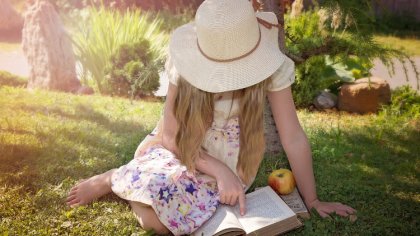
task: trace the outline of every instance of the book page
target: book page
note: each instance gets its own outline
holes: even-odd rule
[[[284,201],[296,214],[301,216],[305,218],[310,217],[309,213],[297,189],[298,188],[295,188],[292,193],[285,195],[280,195],[280,196]]]
[[[235,231],[236,228],[239,233],[235,235],[239,235],[244,234],[241,226],[235,215],[232,210],[232,208],[225,205],[219,205],[219,206],[213,216],[205,223],[201,227],[195,231],[193,235],[198,236],[208,236],[217,235],[217,233],[221,232],[227,229],[233,229],[230,231]]]
[[[295,214],[286,204],[269,186],[268,186],[253,192],[246,195],[246,207],[247,205],[246,214],[243,216],[240,215],[238,206],[234,207],[234,212],[244,229],[247,234],[257,230],[264,227],[286,219],[295,216]]]

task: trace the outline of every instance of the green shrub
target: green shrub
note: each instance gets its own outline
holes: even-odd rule
[[[161,31],[162,21],[148,13],[138,10],[128,10],[123,12],[105,8],[104,6],[99,8],[89,8],[85,9],[87,13],[86,20],[79,20],[79,25],[73,33],[73,39],[75,46],[75,53],[77,58],[81,64],[80,77],[83,83],[88,84],[103,93],[108,90],[105,86],[105,68],[111,68],[111,57],[123,44],[136,43],[145,40],[149,41],[150,45],[149,49],[152,59],[158,66],[163,67],[164,60],[166,57],[166,49],[169,36]]]
[[[383,107],[381,111],[382,115],[405,116],[416,119],[420,118],[420,96],[417,91],[413,90],[409,85],[404,85],[406,86],[399,87],[392,91],[391,100],[391,104]]]
[[[123,44],[111,58],[111,64],[106,70],[104,92],[106,94],[127,97],[133,97],[145,95],[150,95],[159,88],[159,67],[153,60],[153,56],[150,49],[150,43],[146,40],[140,40],[142,41],[132,44]]]
[[[0,87],[3,86],[23,87],[25,87],[27,84],[27,80],[24,78],[10,73],[6,71],[0,71]]]
[[[365,60],[356,56],[343,55],[330,49],[321,54],[316,54],[309,56],[301,63],[296,66],[296,82],[292,85],[294,100],[298,107],[306,107],[312,104],[314,97],[321,91],[327,89],[334,93],[338,93],[338,88],[345,82],[351,82],[358,78],[367,76],[372,65]],[[325,28],[320,27],[319,23],[320,17],[316,11],[307,11],[297,17],[293,18],[286,16],[287,24],[287,30],[289,37],[287,41],[287,45],[289,52],[303,57],[313,50],[319,50],[325,42],[327,35]],[[339,40],[332,38],[328,38],[328,40]]]
[[[317,9],[306,11],[297,16],[293,17],[289,15],[285,15],[286,27],[286,44],[288,51],[296,63],[296,81],[292,87],[295,102],[298,107],[306,107],[312,104],[314,98],[321,90],[329,90],[334,93],[337,93],[340,86],[345,82],[351,82],[359,78],[369,76],[369,71],[373,66],[372,60],[379,57],[387,66],[393,63],[387,60],[394,57],[401,58],[400,52],[386,48],[376,43],[369,35],[365,36],[361,36],[353,33],[352,29],[355,24],[350,15],[345,15],[342,11],[339,15],[336,8],[331,10]],[[338,15],[341,17],[333,17]]]

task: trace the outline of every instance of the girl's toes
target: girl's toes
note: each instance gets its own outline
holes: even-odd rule
[[[77,202],[73,204],[68,205],[72,208],[75,208],[80,206],[84,204],[79,203],[81,202]]]
[[[78,200],[77,198],[72,200],[68,202],[67,201],[67,205],[73,208],[79,206],[80,204],[79,198]]]
[[[78,185],[75,186],[70,189],[70,191],[69,195],[74,192],[78,190]]]
[[[344,210],[337,210],[336,213],[337,214],[341,216],[346,217],[348,216],[348,213]]]
[[[71,195],[69,195],[66,200],[67,203],[72,201],[76,199],[77,197],[77,195],[75,194]]]

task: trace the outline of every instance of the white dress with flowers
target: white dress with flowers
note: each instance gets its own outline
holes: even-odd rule
[[[112,179],[112,191],[125,200],[140,202],[150,205],[155,211],[161,222],[175,235],[189,234],[193,232],[212,216],[219,204],[219,195],[215,179],[202,173],[198,172],[194,175],[187,171],[186,167],[181,164],[174,154],[159,145],[155,145],[135,155],[134,159],[114,172]],[[224,92],[215,95],[214,118],[212,125],[206,133],[202,146],[212,156],[223,162],[237,175],[236,167],[238,160],[240,143],[239,142],[239,99],[232,100],[233,92]],[[278,91],[291,85],[294,80],[294,63],[287,56],[285,61],[272,77],[272,81],[269,86],[268,91]],[[172,66],[167,62],[166,69],[170,82],[176,85],[178,77]],[[144,145],[161,131],[156,129],[145,138],[140,145]],[[246,189],[250,186],[243,185]]]

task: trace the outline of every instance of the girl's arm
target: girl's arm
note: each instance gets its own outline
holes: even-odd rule
[[[234,174],[232,170],[222,162],[204,152],[200,152],[199,158],[196,158],[195,165],[197,170],[216,179],[221,203],[226,204],[235,205],[238,200],[239,202],[241,214],[245,214],[245,194],[241,182],[238,177]],[[177,155],[179,154],[175,139],[178,127],[176,119],[173,111],[175,103],[175,99],[177,94],[177,87],[169,82],[169,86],[164,108],[162,132],[162,145],[164,147]]]
[[[340,215],[345,216],[352,214],[356,211],[348,206],[338,203],[323,202],[319,201],[316,193],[315,180],[313,172],[311,152],[309,143],[305,133],[299,123],[294,104],[290,86],[288,88],[278,91],[268,93],[268,97],[276,125],[283,147],[286,153],[300,192],[302,193],[305,202],[309,209],[314,207],[322,217],[326,217],[331,213],[335,212]]]

